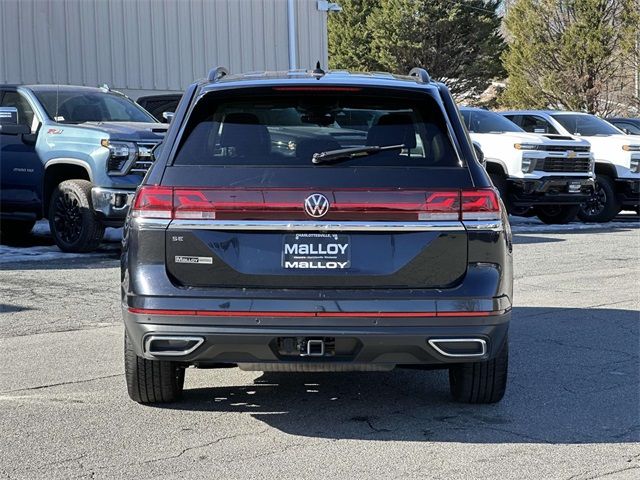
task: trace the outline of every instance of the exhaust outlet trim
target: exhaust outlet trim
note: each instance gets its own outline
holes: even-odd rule
[[[476,358],[485,356],[487,352],[487,343],[484,339],[474,338],[433,338],[428,340],[428,344],[441,355],[451,358]],[[474,343],[480,346],[480,353],[453,353],[445,351],[445,344],[454,344],[456,343]]]
[[[196,336],[177,336],[155,335],[148,335],[144,341],[144,352],[154,356],[184,356],[193,352],[204,343],[204,338]],[[153,350],[152,345],[154,341],[176,341],[183,342],[187,345],[195,341],[195,343],[188,348],[179,350]]]

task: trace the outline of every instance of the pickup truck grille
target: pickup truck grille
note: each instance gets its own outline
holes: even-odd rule
[[[151,150],[160,142],[137,142],[138,154],[136,158],[129,171],[129,173],[144,176],[153,163],[153,158],[151,155]]]
[[[542,162],[540,170],[548,172],[588,173],[590,170],[591,159],[587,158],[563,158],[547,157]]]
[[[575,152],[590,152],[590,146],[578,146],[556,145],[547,145],[543,147],[545,151],[560,152],[574,151]]]

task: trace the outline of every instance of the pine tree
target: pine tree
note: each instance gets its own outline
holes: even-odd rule
[[[342,11],[337,14],[330,14],[328,24],[328,38],[329,66],[333,69],[348,69],[358,71],[368,71],[375,70],[378,66],[370,53],[371,34],[366,25],[366,19],[375,8],[379,6],[379,0],[340,0]]]
[[[456,96],[461,96],[477,94],[484,90],[493,78],[499,78],[504,72],[500,59],[505,44],[499,32],[501,20],[496,12],[500,0],[348,0],[340,2],[344,11],[330,18],[329,29],[329,41],[330,63],[332,67],[362,70],[381,70],[404,74],[416,66],[426,68],[434,79],[445,81]]]
[[[543,108],[549,107],[589,112],[604,115],[621,110],[622,93],[634,79],[633,65],[640,27],[640,5],[638,0],[517,0],[509,7],[505,21],[510,44],[503,57],[508,76],[508,86],[500,102],[511,107]]]

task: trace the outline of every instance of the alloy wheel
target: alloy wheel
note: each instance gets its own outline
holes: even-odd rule
[[[593,192],[587,201],[582,205],[582,209],[585,214],[590,216],[594,216],[600,214],[605,208],[607,200],[607,196],[605,191],[597,181]]]
[[[78,240],[82,231],[82,212],[77,197],[69,192],[62,192],[62,194],[56,197],[55,202],[54,223],[57,236],[64,242],[70,244]]]

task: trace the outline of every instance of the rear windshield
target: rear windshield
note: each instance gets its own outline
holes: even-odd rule
[[[462,167],[447,133],[446,123],[439,107],[432,98],[424,96],[417,99],[402,97],[398,98],[348,93],[306,93],[302,94],[271,94],[267,96],[243,97],[231,100],[218,100],[211,94],[202,98],[194,108],[173,165],[246,165],[300,167],[313,166],[312,155],[347,148],[400,145],[404,147],[372,154],[364,152],[356,157],[330,162],[330,166]],[[325,163],[316,168],[327,168]]]
[[[499,114],[493,112],[481,110],[474,110],[462,109],[461,112],[467,129],[472,133],[493,133],[516,132],[525,132],[519,126]]]

